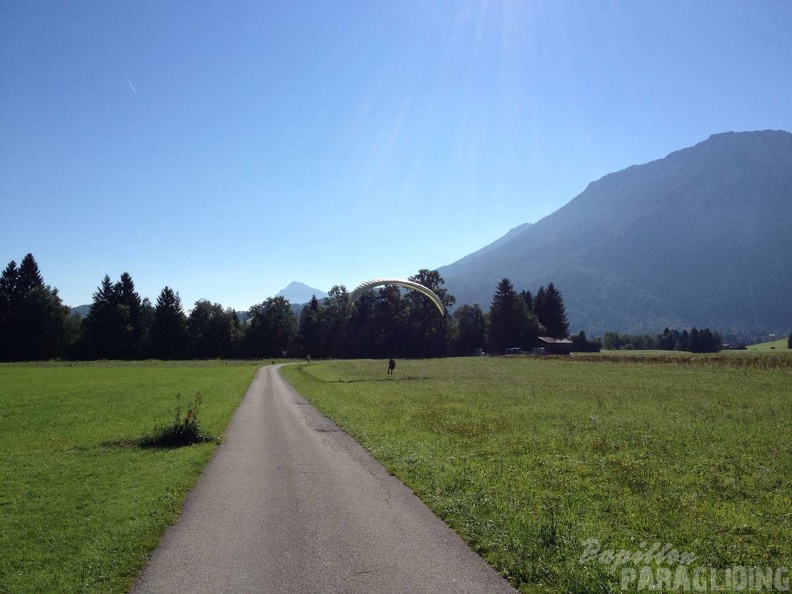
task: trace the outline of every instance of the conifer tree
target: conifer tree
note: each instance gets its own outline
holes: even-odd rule
[[[702,351],[701,339],[699,330],[694,326],[689,333],[689,345],[688,350],[694,353],[698,353]]]
[[[94,293],[91,307],[83,322],[83,330],[87,353],[88,357],[94,359],[113,359],[118,358],[119,354],[123,321],[117,307],[118,303],[116,288],[111,281],[110,277],[106,274]]]
[[[563,300],[560,293],[552,282],[546,287],[540,287],[535,300],[534,305],[536,315],[540,324],[546,328],[547,335],[556,338],[564,338],[568,336],[568,321]]]
[[[23,259],[19,267],[17,282],[18,290],[20,294],[26,294],[35,288],[43,287],[44,283],[43,278],[40,272],[38,264],[32,254],[28,253]]]
[[[524,289],[520,294],[525,304],[528,314],[535,314],[534,302],[534,298],[530,291]]]
[[[657,335],[657,344],[659,349],[664,350],[673,350],[676,343],[678,337],[667,327],[666,327],[661,335]]]
[[[490,306],[489,315],[489,320],[488,342],[493,350],[501,351],[517,345],[519,337],[517,314],[518,310],[518,296],[510,280],[504,277],[498,284]]]
[[[681,351],[688,351],[690,347],[689,340],[689,334],[687,330],[683,330],[679,337],[678,342],[677,340],[676,350]]]
[[[14,324],[19,303],[18,284],[18,270],[16,262],[12,260],[3,271],[0,277],[0,360],[13,360],[12,353],[16,331]]]
[[[118,311],[119,328],[120,332],[118,350],[118,355],[124,359],[135,358],[141,333],[140,321],[141,299],[135,288],[134,282],[128,272],[124,272],[113,287]]]
[[[29,253],[24,258],[18,269],[14,260],[9,263],[0,277],[0,360],[41,360],[63,355],[69,347],[68,341],[69,337],[68,327],[69,309],[62,304],[57,290],[45,284],[37,263],[33,255]]]
[[[300,315],[298,336],[302,349],[303,356],[310,356],[317,358],[324,356],[324,346],[322,336],[323,307],[314,294],[310,301],[302,310]]]
[[[184,358],[186,354],[186,317],[183,311],[180,296],[169,287],[165,286],[158,297],[154,311],[152,330],[152,352],[156,358],[168,360]]]

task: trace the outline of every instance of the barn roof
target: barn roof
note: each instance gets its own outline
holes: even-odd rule
[[[572,341],[568,339],[559,339],[551,337],[539,337],[539,340],[545,343],[550,344],[572,344]]]

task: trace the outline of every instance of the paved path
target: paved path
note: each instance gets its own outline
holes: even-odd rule
[[[381,593],[485,593],[514,592],[509,585],[475,554],[415,496],[338,427],[316,411],[281,378],[276,366],[259,370],[216,453],[186,501],[181,518],[168,531],[132,590],[133,594],[154,593]]]

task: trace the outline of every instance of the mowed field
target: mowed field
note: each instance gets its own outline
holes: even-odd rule
[[[773,350],[790,352],[790,349],[788,347],[788,340],[785,336],[785,338],[773,341],[752,345],[748,346],[747,349],[749,351],[771,351]]]
[[[176,518],[185,497],[214,451],[216,443],[169,449],[146,449],[134,446],[134,441],[173,420],[179,393],[182,398],[182,411],[199,391],[203,399],[198,416],[208,433],[221,436],[259,366],[250,362],[239,364],[218,362],[201,364],[181,363],[0,365],[0,588],[0,592],[17,593],[91,592],[102,593],[126,592],[167,526]]]
[[[523,357],[475,358],[399,362],[395,375],[387,377],[385,361],[316,362],[285,367],[284,374],[297,389],[356,438],[523,592],[619,592],[620,568],[595,558],[582,564],[583,542],[594,538],[602,550],[647,551],[655,542],[695,556],[694,566],[723,569],[735,566],[792,568],[792,358],[651,355],[643,358],[607,356],[563,359]]]

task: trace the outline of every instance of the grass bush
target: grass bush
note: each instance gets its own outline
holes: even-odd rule
[[[177,401],[172,422],[158,427],[153,433],[145,436],[138,441],[138,446],[146,448],[170,448],[181,447],[200,443],[217,441],[216,437],[206,433],[202,427],[198,415],[198,411],[202,400],[201,393],[197,392],[194,398],[187,406],[186,410],[182,410],[182,402],[181,393],[177,394]]]

